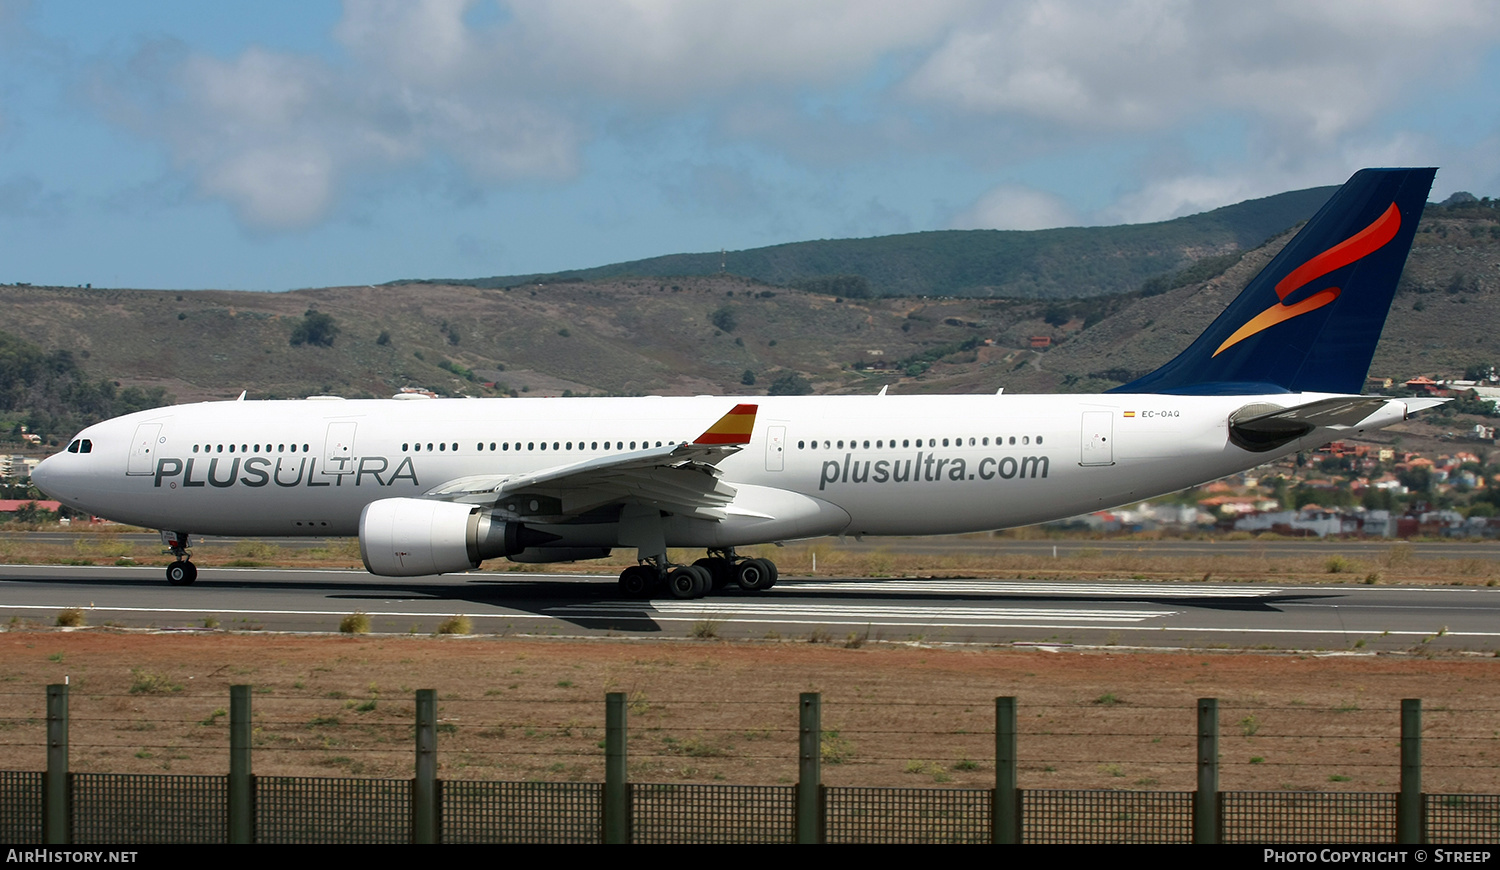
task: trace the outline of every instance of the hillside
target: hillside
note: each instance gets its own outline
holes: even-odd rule
[[[80,378],[104,379],[134,398],[161,387],[179,400],[310,395],[387,396],[408,385],[452,395],[665,394],[760,394],[791,373],[806,379],[817,392],[874,392],[887,383],[895,391],[1082,391],[1108,388],[1160,364],[1185,347],[1289,237],[1284,234],[1207,279],[1190,271],[1154,284],[1152,291],[1058,303],[1034,300],[892,297],[862,300],[791,290],[732,275],[541,284],[504,289],[432,283],[334,288],[277,294],[219,291],[185,292],[0,286],[0,303],[8,315],[4,330],[50,354],[66,351]],[[1419,373],[1457,375],[1474,364],[1500,362],[1500,215],[1493,209],[1428,206],[1372,372],[1402,379]],[[330,318],[332,345],[290,342],[309,310]],[[1051,348],[1032,350],[1032,337],[1048,338]],[[0,414],[5,429],[23,416]]]
[[[1250,250],[1291,226],[1308,219],[1337,188],[1325,187],[1279,194],[1161,223],[1106,227],[1068,228],[1033,231],[937,231],[859,239],[808,241],[740,251],[679,254],[555,273],[432,282],[490,288],[535,284],[627,278],[710,276],[724,272],[783,287],[838,277],[863,277],[871,296],[952,296],[1057,299],[1115,294],[1133,291],[1150,278],[1179,270],[1204,257]]]

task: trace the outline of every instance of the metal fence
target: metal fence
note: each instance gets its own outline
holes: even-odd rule
[[[225,806],[227,776],[71,774],[70,828],[74,844],[226,843]],[[411,842],[412,782],[348,778],[256,777],[254,842],[361,844]],[[442,782],[440,840],[449,843],[602,843],[603,788],[600,783]],[[796,837],[795,787],[634,783],[629,786],[631,843],[792,843]],[[824,843],[990,843],[993,789],[824,788],[820,790]],[[1022,843],[1192,843],[1192,793],[1112,790],[1020,790]],[[1221,792],[1222,842],[1238,844],[1377,844],[1395,842],[1395,796],[1375,793]],[[1500,843],[1500,795],[1424,795],[1425,843]],[[36,772],[0,772],[0,838],[15,844],[41,843],[42,777]]]
[[[251,775],[250,688],[232,687],[229,775],[71,773],[67,765],[67,687],[50,685],[48,699],[48,769],[44,772],[0,772],[0,842],[53,844],[266,843],[811,843],[1168,843],[1213,842],[1248,844],[1345,843],[1500,843],[1500,795],[1421,794],[1420,703],[1403,701],[1399,793],[1336,793],[1281,791],[1221,791],[1217,784],[1217,706],[1213,699],[1199,699],[1197,791],[1017,789],[1015,698],[996,699],[994,789],[834,787],[822,785],[820,697],[814,692],[800,696],[799,775],[796,785],[761,786],[627,782],[625,704],[623,693],[607,695],[604,783],[438,781],[435,692],[418,691],[414,779],[336,778]]]

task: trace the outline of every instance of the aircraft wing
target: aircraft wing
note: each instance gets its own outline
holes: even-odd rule
[[[722,481],[717,464],[749,442],[758,406],[741,403],[693,441],[590,459],[517,475],[480,475],[453,479],[425,493],[428,498],[491,506],[499,517],[555,521],[574,518],[612,504],[631,503],[647,505],[673,514],[719,520],[726,518],[725,507],[733,500],[737,489]]]

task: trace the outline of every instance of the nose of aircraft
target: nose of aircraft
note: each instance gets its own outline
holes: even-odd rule
[[[54,455],[46,458],[33,469],[31,476],[32,483],[49,495],[53,494],[53,487],[57,482],[58,456]]]

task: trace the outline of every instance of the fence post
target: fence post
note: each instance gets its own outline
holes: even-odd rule
[[[1422,720],[1420,699],[1402,699],[1401,704],[1400,778],[1400,789],[1397,806],[1397,844],[1419,844],[1425,841],[1423,811],[1421,743]]]
[[[992,842],[999,844],[1016,844],[1020,842],[1019,807],[1019,794],[1017,788],[1017,723],[1016,697],[996,697],[996,755],[995,784],[992,803]]]
[[[627,704],[625,692],[611,692],[606,694],[606,757],[603,812],[603,836],[605,844],[628,844],[631,840],[628,807],[627,756]]]
[[[1219,725],[1217,698],[1200,698],[1197,703],[1197,788],[1193,800],[1193,843],[1218,844],[1220,840],[1218,749]]]
[[[414,843],[429,844],[437,842],[436,757],[436,698],[434,689],[422,689],[416,691],[416,746],[415,775],[412,792],[412,834]]]
[[[47,686],[46,714],[47,718],[47,752],[46,769],[43,780],[43,843],[48,845],[67,844],[71,842],[70,820],[68,724],[68,684],[52,684]]]
[[[822,818],[822,794],[820,769],[821,755],[821,707],[820,692],[801,693],[799,700],[799,775],[796,794],[796,842],[800,844],[815,844],[823,841]]]
[[[230,844],[248,844],[253,842],[253,810],[251,754],[252,733],[251,718],[251,687],[247,685],[232,685],[230,689],[230,766],[228,786],[228,835]]]

